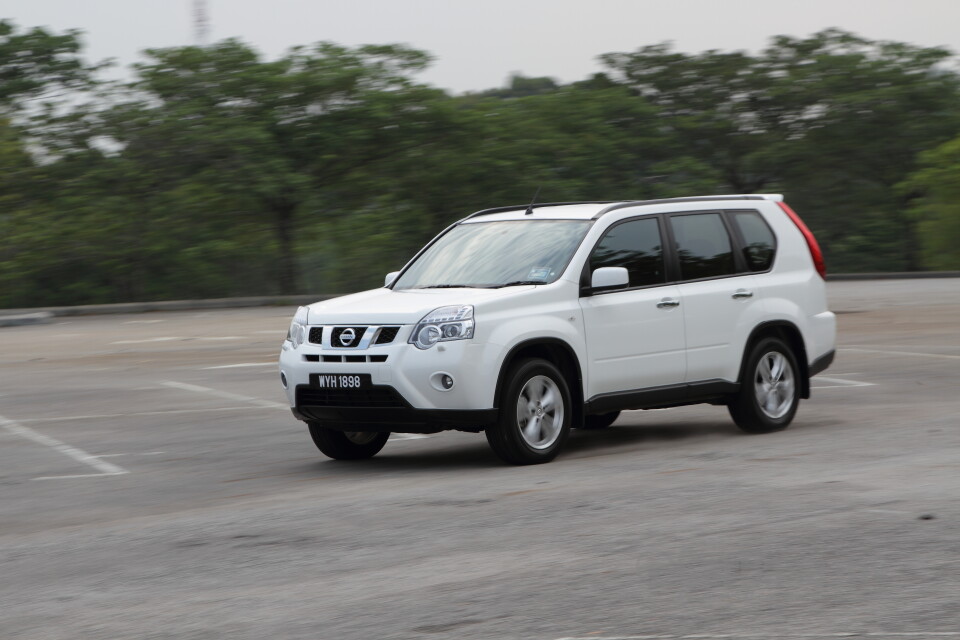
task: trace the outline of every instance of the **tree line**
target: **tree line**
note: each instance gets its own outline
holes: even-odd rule
[[[347,47],[327,42],[293,49],[273,61],[232,38],[209,46],[148,50],[128,82],[104,81],[101,66],[83,61],[80,33],[25,29],[0,21],[0,307],[275,294],[348,292],[376,286],[446,224],[483,207],[527,203],[538,188],[541,201],[627,200],[719,193],[782,192],[817,235],[832,272],[960,269],[960,75],[950,50],[870,40],[832,28],[802,39],[778,35],[759,53],[711,51],[687,55],[660,43],[602,56],[603,72],[570,84],[516,75],[502,88],[456,96],[417,81],[416,75],[431,62],[428,53],[396,45]]]

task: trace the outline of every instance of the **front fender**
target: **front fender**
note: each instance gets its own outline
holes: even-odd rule
[[[491,333],[488,340],[490,354],[484,365],[485,371],[496,372],[498,381],[502,376],[503,371],[509,360],[518,348],[540,344],[551,344],[560,346],[571,352],[576,361],[577,379],[567,381],[572,388],[579,384],[578,395],[582,396],[583,391],[581,371],[581,363],[586,362],[586,353],[581,309],[567,306],[550,309],[541,309],[539,313],[533,313],[522,317],[504,318]],[[493,390],[491,400],[496,406],[496,395],[499,388],[499,383]]]

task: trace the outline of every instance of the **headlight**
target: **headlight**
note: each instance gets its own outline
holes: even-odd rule
[[[297,348],[305,341],[307,333],[308,313],[308,307],[301,306],[298,309],[291,323],[286,339],[292,344],[293,348]]]
[[[472,305],[460,305],[443,307],[436,309],[424,316],[414,329],[408,342],[423,350],[429,349],[438,342],[468,339],[473,338],[475,325],[473,318],[474,309]]]

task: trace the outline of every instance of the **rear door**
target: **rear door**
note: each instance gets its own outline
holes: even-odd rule
[[[668,228],[676,261],[678,288],[683,303],[686,347],[686,378],[687,382],[736,381],[746,340],[762,316],[761,302],[756,280],[747,270],[743,255],[736,251],[731,222],[724,213],[717,211],[675,214],[668,216]]]

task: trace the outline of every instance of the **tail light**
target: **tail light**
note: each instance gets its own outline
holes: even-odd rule
[[[825,279],[826,273],[826,269],[822,252],[816,239],[813,234],[799,216],[784,202],[777,203],[793,222],[801,232],[807,244],[816,270],[820,277]]]

